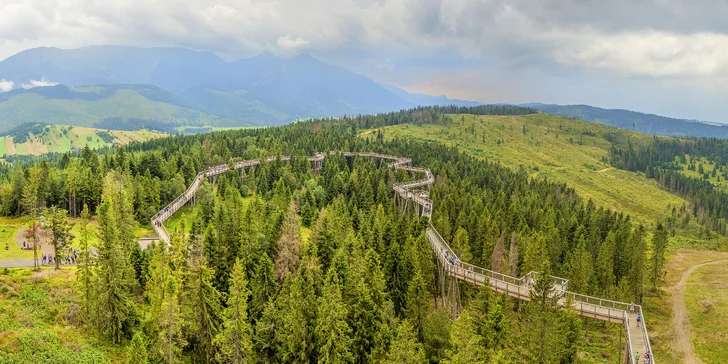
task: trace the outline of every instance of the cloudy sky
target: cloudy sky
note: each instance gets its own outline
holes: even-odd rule
[[[353,70],[382,83],[394,84],[410,91],[488,102],[540,102],[569,104],[582,103],[611,108],[624,108],[683,118],[728,122],[728,40],[728,2],[708,0],[445,0],[224,0],[1,0],[0,5],[0,60],[30,47],[51,46],[66,48],[102,44],[146,46],[178,46],[212,51],[228,59],[251,56],[265,51],[287,56],[302,52]]]

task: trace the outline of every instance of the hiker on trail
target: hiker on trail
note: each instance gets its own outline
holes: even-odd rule
[[[630,311],[633,312],[634,312],[634,304],[632,301],[630,304]]]
[[[635,363],[639,363],[640,355],[638,351],[635,356]]]
[[[640,327],[641,317],[638,313],[637,320],[637,326]]]
[[[23,249],[26,249],[26,242],[24,239],[23,244]]]

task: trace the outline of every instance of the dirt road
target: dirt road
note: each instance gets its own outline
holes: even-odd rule
[[[689,364],[700,364],[704,362],[694,353],[690,340],[690,324],[687,315],[687,309],[685,303],[685,297],[686,283],[691,274],[698,268],[708,265],[724,263],[728,263],[728,260],[719,260],[704,263],[693,266],[683,273],[681,279],[676,285],[672,287],[673,306],[674,338],[674,349],[681,359],[681,362]]]

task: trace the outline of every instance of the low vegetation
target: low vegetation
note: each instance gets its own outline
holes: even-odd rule
[[[39,155],[47,153],[77,151],[87,145],[91,148],[97,148],[111,146],[116,144],[121,145],[137,141],[144,141],[165,136],[163,133],[145,130],[137,130],[131,131],[123,130],[104,130],[86,127],[59,125],[27,124],[0,136],[0,158],[16,155]]]

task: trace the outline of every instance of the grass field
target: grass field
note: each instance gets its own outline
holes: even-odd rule
[[[29,220],[28,218],[10,218],[0,217],[0,260],[29,259],[33,259],[33,250],[22,250],[14,240],[18,230],[27,228]],[[7,244],[8,250],[4,249]]]
[[[669,206],[680,206],[685,202],[682,198],[660,189],[656,182],[647,179],[641,174],[612,168],[606,160],[611,143],[604,137],[612,133],[628,136],[636,143],[648,141],[652,136],[632,132],[601,125],[545,114],[521,116],[494,116],[452,115],[450,124],[438,125],[431,124],[420,126],[410,124],[391,126],[383,129],[385,138],[413,138],[440,142],[450,146],[455,146],[469,154],[514,168],[525,168],[532,176],[563,182],[576,189],[581,196],[592,199],[600,206],[630,214],[645,222],[666,219]]]
[[[725,363],[728,358],[728,307],[728,262],[714,265],[707,265],[696,269],[688,279],[686,293],[686,304],[693,334],[692,340],[695,351],[702,360],[707,363]]]
[[[728,333],[724,326],[728,319],[728,287],[725,282],[728,281],[728,264],[718,266],[704,266],[696,269],[687,281],[685,300],[692,336],[693,348],[704,361],[715,363],[725,362]],[[695,250],[691,249],[677,249],[670,254],[667,261],[665,280],[660,292],[648,300],[643,306],[650,336],[657,362],[671,364],[684,362],[676,351],[673,303],[674,288],[688,269],[699,264],[717,260],[728,259],[728,253]],[[711,361],[710,359],[716,352],[722,352],[719,361]],[[705,312],[707,303],[711,304],[711,312]]]
[[[93,128],[61,125],[47,125],[41,135],[31,135],[24,143],[15,144],[12,136],[6,136],[0,137],[0,157],[8,155],[39,155],[51,152],[66,152],[72,150],[72,148],[82,148],[87,145],[92,148],[97,148],[111,145],[115,143],[122,144],[127,144],[136,141],[144,141],[165,136],[166,134],[154,131],[143,130],[131,131],[107,130]],[[99,136],[98,132],[105,132],[111,135],[114,139],[112,143],[107,143]]]

